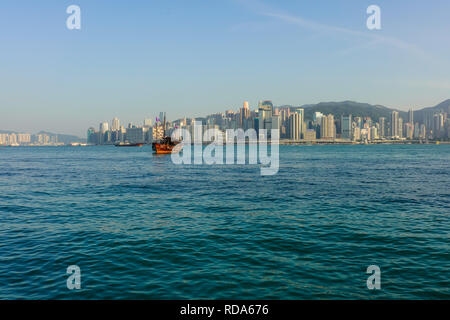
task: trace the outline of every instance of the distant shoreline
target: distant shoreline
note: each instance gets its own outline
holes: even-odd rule
[[[319,140],[311,141],[288,141],[280,141],[277,145],[290,146],[301,146],[324,145],[450,145],[450,141],[430,141],[426,142],[414,141],[379,141],[364,143],[365,142],[341,141],[323,141]],[[83,144],[61,144],[59,145],[0,145],[0,149],[5,148],[30,147],[30,148],[37,147],[86,147],[103,146],[105,147],[110,146],[114,146],[114,144],[95,145]],[[201,144],[204,146],[212,144],[211,142]],[[145,143],[144,146],[151,146],[151,143]],[[249,145],[250,143],[246,141],[245,145]],[[270,141],[267,141],[267,144],[270,145]],[[258,145],[258,143],[256,142],[253,144]],[[238,145],[235,141],[234,145]],[[223,145],[225,146],[228,144],[224,143]],[[194,145],[193,143],[190,145]]]

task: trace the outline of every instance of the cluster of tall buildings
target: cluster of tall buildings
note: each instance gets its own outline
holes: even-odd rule
[[[129,123],[126,127],[121,124],[119,119],[116,117],[112,119],[111,123],[107,122],[103,122],[99,124],[99,130],[97,131],[92,127],[89,128],[87,132],[87,143],[96,145],[111,144],[119,142],[146,143],[150,143],[153,140],[152,119],[144,119],[143,125],[139,126]]]
[[[60,145],[57,135],[41,134],[19,133],[0,133],[0,145],[5,146],[39,146]]]
[[[151,119],[145,119],[142,125],[136,126],[130,123],[126,128],[121,124],[118,118],[114,118],[111,123],[106,122],[100,123],[98,132],[93,128],[89,128],[87,142],[91,144],[111,144],[119,142],[142,143],[149,143],[153,140],[162,138],[164,130],[168,136],[177,128],[187,129],[193,136],[194,122],[201,122],[203,131],[210,129],[217,129],[222,131],[226,139],[226,129],[254,129],[258,132],[262,129],[266,129],[269,137],[271,129],[279,130],[281,139],[293,141],[312,141],[316,140],[329,141],[353,141],[442,139],[450,138],[450,122],[445,112],[436,113],[433,117],[428,128],[425,123],[414,122],[414,110],[409,110],[407,119],[403,119],[397,111],[392,111],[389,118],[381,117],[376,120],[366,117],[347,115],[336,117],[332,114],[324,114],[320,112],[314,112],[310,120],[305,117],[305,108],[281,107],[274,107],[271,101],[260,101],[253,111],[246,100],[238,111],[229,110],[198,118],[184,118],[173,121],[165,121],[165,113],[161,112],[154,125]]]

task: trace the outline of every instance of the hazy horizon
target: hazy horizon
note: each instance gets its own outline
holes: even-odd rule
[[[0,97],[1,108],[0,129],[34,133],[41,130],[84,137],[88,128],[117,117],[124,123],[141,124],[144,118],[153,118],[161,111],[166,111],[169,119],[204,116],[229,109],[237,110],[246,99],[254,109],[258,100],[271,99],[275,105],[300,105],[349,100],[380,105],[405,111],[410,108],[415,110],[433,106],[449,98],[450,44],[448,13],[450,8],[449,1],[412,3],[408,1],[352,1],[329,3],[321,0],[316,2],[232,0],[220,2],[184,1],[158,2],[136,1],[132,3],[80,0],[75,2],[51,0],[43,3],[28,0],[4,1],[0,4],[0,31],[2,70]],[[68,30],[66,26],[66,8],[73,3],[81,7],[81,30]],[[381,30],[367,30],[367,7],[373,3],[381,7]]]
[[[98,122],[88,126],[79,134],[71,132],[57,132],[43,128],[34,131],[26,130],[19,130],[12,128],[0,128],[0,132],[3,131],[12,131],[20,133],[26,133],[35,134],[41,132],[47,132],[55,134],[59,134],[72,135],[76,136],[80,138],[86,138],[86,132],[89,127],[94,127],[97,131],[101,122],[105,122],[111,123],[114,117],[119,118],[120,124],[126,127],[129,123],[133,123],[133,125],[142,125],[144,119],[150,118],[154,124],[155,120],[155,117],[159,116],[159,111],[158,113],[148,117],[144,117],[135,121],[127,121],[120,117],[116,115],[112,116],[108,119],[98,120]],[[225,112],[226,110],[230,110],[239,111],[232,108],[228,108],[220,110],[214,111],[207,114],[193,115],[184,115],[188,118],[194,118],[205,117],[210,114]],[[344,101],[323,101],[315,103],[309,103],[302,105],[297,106],[300,107],[308,105],[314,105],[320,103],[346,102]],[[414,111],[429,107],[434,107],[440,103],[450,99],[445,99],[433,105],[413,108]],[[279,104],[273,106],[276,107],[289,106],[296,107],[297,105],[289,104]],[[183,117],[174,118],[170,117],[166,110],[167,117],[169,121],[174,121]],[[410,109],[391,108],[401,111],[407,112]],[[253,108],[251,104],[249,108],[253,110],[257,108],[257,103],[255,103]],[[360,103],[367,103],[363,102],[351,100],[345,100]],[[392,107],[383,105],[381,106],[390,108]],[[375,104],[369,103],[372,105],[381,105],[373,103]],[[241,108],[240,104],[237,108]]]

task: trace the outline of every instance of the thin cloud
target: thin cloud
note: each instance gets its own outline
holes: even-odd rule
[[[302,28],[311,30],[318,33],[337,34],[336,33],[353,37],[357,37],[369,40],[367,44],[361,46],[361,45],[344,50],[349,52],[355,49],[370,46],[376,43],[384,43],[393,47],[407,51],[408,53],[412,53],[423,59],[429,60],[431,59],[423,50],[416,46],[394,37],[385,36],[371,32],[365,32],[353,30],[347,28],[336,26],[327,25],[303,18],[303,17],[291,15],[279,12],[259,1],[253,0],[238,0],[239,3],[245,6],[258,15],[264,16],[276,19],[292,25],[296,25]]]

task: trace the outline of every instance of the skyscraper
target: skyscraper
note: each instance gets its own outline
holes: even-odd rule
[[[250,117],[250,112],[249,105],[247,101],[244,101],[243,107],[240,110],[239,120],[239,124],[240,128],[242,128],[247,129],[248,125],[247,126],[247,122]]]
[[[109,129],[109,125],[108,122],[102,122],[104,123],[100,123],[99,130],[102,134],[106,133]]]
[[[96,144],[98,143],[98,139],[96,133],[95,134],[95,129],[92,127],[90,127],[87,132],[87,143],[90,144]]]
[[[433,117],[433,127],[432,125],[433,137],[436,138],[440,138],[441,134],[441,130],[442,132],[444,128],[444,115],[441,113],[435,113]]]
[[[265,129],[269,130],[271,129],[272,121],[273,109],[273,105],[271,101],[261,101],[259,102],[258,113],[258,119],[259,125],[258,123],[259,130],[261,129]]]
[[[146,119],[145,118],[143,123],[144,127],[151,127],[152,125],[152,120],[149,118]]]
[[[114,119],[113,117],[111,130],[114,131],[118,131],[120,128],[120,122],[118,118],[116,116]]]
[[[410,124],[414,124],[414,113],[412,107],[410,110],[409,108],[408,115],[408,121]]]
[[[379,120],[379,136],[380,138],[384,138],[386,135],[386,118],[382,117],[380,117]]]
[[[392,111],[391,116],[391,136],[394,137],[398,137],[400,136],[399,131],[399,113],[396,111]]]
[[[297,108],[295,112],[298,114],[299,114],[299,130],[300,134],[299,139],[303,139],[304,138],[304,134],[306,130],[305,124],[304,121],[305,121],[304,114],[304,109],[302,108]]]
[[[352,127],[352,116],[351,114],[347,116],[342,115],[341,118],[341,137],[344,139],[351,139]]]
[[[321,125],[320,132],[321,138],[331,139],[335,138],[335,131],[334,116],[331,114],[326,115],[328,116],[323,116],[321,119]]]
[[[320,125],[321,121],[321,119],[324,115],[320,112],[314,112],[313,117],[313,122],[316,124]]]
[[[300,128],[300,117],[301,117],[299,113],[295,112],[296,113],[292,113],[289,118],[289,138],[292,140],[300,140],[301,133]]]

